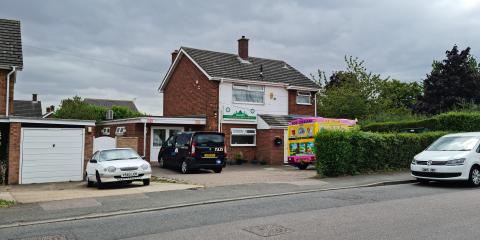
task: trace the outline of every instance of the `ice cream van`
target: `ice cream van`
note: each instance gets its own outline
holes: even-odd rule
[[[357,120],[325,118],[319,117],[310,117],[308,118],[302,118],[289,122],[288,129],[288,163],[303,170],[307,168],[309,164],[313,164],[315,162],[314,139],[315,136],[318,131],[332,129],[337,129],[348,130],[352,128],[356,125]]]

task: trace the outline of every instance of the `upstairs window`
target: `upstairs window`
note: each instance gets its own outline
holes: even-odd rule
[[[263,104],[264,102],[264,95],[265,91],[264,86],[252,85],[240,85],[234,84],[233,87],[233,92],[232,90],[233,95],[232,98],[234,103],[244,103]]]
[[[296,103],[302,105],[311,105],[311,93],[309,92],[297,92]]]

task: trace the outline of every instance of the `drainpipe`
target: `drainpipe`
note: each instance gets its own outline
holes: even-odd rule
[[[220,101],[220,85],[225,82],[224,81],[223,79],[220,79],[219,89],[218,100],[218,110],[217,119],[218,123],[217,130],[219,133],[222,132],[222,126],[221,122],[223,119],[223,108]]]
[[[317,117],[317,93],[319,92],[316,92],[314,96],[314,102],[315,106],[314,107],[314,112],[315,110],[314,116]]]
[[[5,116],[8,117],[9,115],[9,106],[10,88],[10,76],[17,71],[17,67],[16,66],[12,66],[12,71],[7,74],[6,87],[7,88],[6,95],[6,112]]]
[[[143,156],[145,159],[146,155],[146,139],[147,141],[146,136],[146,124],[148,123],[144,122],[144,126],[143,137],[144,141],[143,139]],[[149,159],[148,161],[150,161]]]

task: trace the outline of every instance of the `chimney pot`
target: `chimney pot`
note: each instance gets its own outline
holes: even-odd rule
[[[32,94],[32,101],[36,102],[37,100],[37,94],[33,93],[35,94]]]
[[[249,39],[245,38],[245,36],[243,36],[239,39],[238,40],[238,53],[239,57],[245,60],[248,60],[248,43]]]
[[[179,52],[178,50],[174,50],[171,54],[172,58],[172,64],[174,62]]]

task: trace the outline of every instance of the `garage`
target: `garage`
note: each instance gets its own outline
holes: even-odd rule
[[[20,184],[71,181],[81,181],[83,177],[84,151],[85,128],[22,128],[21,132],[20,161]]]

